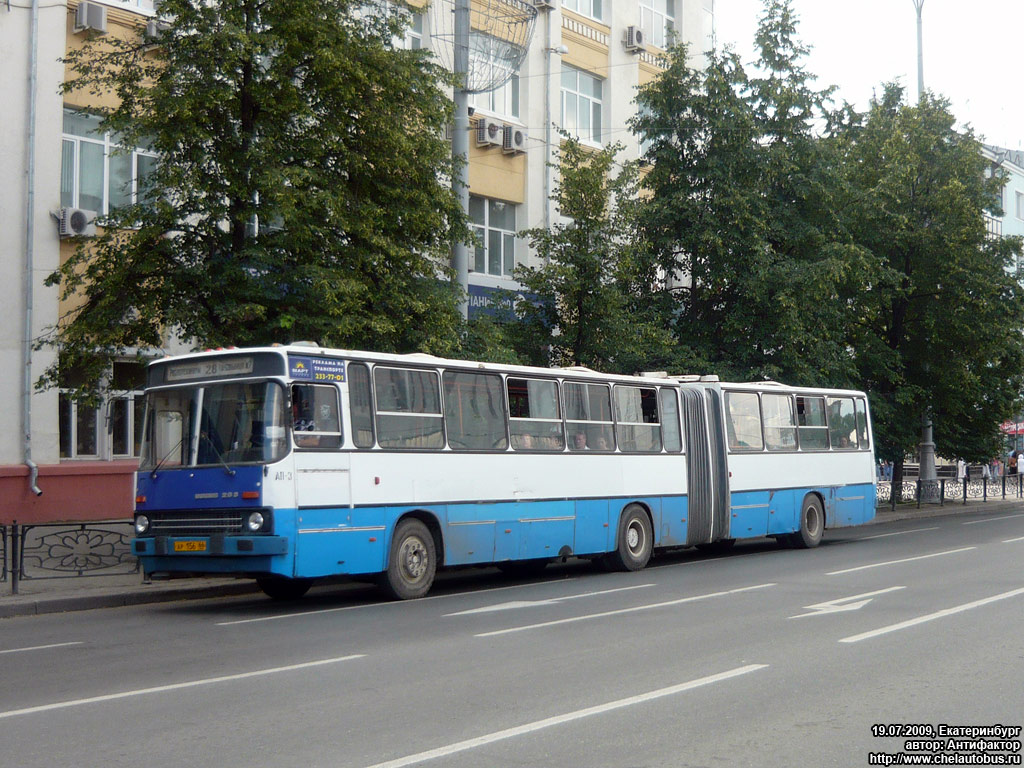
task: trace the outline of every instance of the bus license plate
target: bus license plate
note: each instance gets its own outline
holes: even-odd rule
[[[175,552],[205,552],[207,548],[207,541],[176,541],[173,548]]]

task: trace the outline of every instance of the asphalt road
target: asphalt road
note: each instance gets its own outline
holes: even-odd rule
[[[491,570],[458,572],[441,580],[427,599],[404,603],[382,603],[374,589],[357,585],[323,589],[294,605],[244,597],[8,619],[0,627],[0,766],[33,766],[328,766],[336,768],[439,766],[446,768],[576,766],[618,768],[654,766],[867,766],[870,753],[896,754],[906,747],[906,737],[873,736],[872,725],[914,724],[925,737],[942,726],[1024,726],[1024,513],[992,512],[829,531],[818,550],[783,550],[770,540],[741,544],[725,557],[687,551],[657,558],[642,573],[604,574],[585,563],[554,566],[539,580],[511,580]],[[944,747],[918,754],[953,754]]]

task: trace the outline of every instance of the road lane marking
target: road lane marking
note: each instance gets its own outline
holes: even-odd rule
[[[243,673],[171,684],[104,695],[0,712],[0,719],[32,714],[90,704],[99,703],[137,696],[170,691],[239,680],[316,667],[362,658],[365,654],[350,655]]]
[[[995,521],[1024,517],[1024,513],[1017,514],[992,518],[963,522],[962,525],[968,525],[984,523]]]
[[[405,604],[404,601],[381,601],[372,603],[313,610],[274,615],[256,618],[217,622],[215,626],[229,626],[254,623],[346,611],[376,607],[397,606]],[[555,581],[548,581],[532,582],[528,584],[519,584],[471,591],[429,596],[417,599],[417,603],[462,596],[484,594],[501,591],[534,587],[544,584],[553,583],[563,584],[569,581],[575,581],[579,577],[572,577]]]
[[[838,575],[867,569],[937,557],[952,554],[969,551],[977,548],[975,547],[965,547],[926,555],[881,562],[830,572],[825,575]]]
[[[1011,543],[1020,541],[1024,541],[1024,537],[1019,537],[1010,539],[1006,540],[1003,540],[1002,544],[1003,543]]]
[[[457,616],[543,606],[554,605],[567,601],[582,598],[602,595],[656,586],[652,583],[604,590],[534,601],[512,601],[443,615],[447,617]]]
[[[401,768],[448,756],[540,730],[673,695],[740,676],[769,667],[765,664],[752,664],[724,672],[622,699],[517,726],[430,750],[373,765],[367,768]]]
[[[3,650],[0,650],[0,654],[3,654],[32,651],[71,646],[83,644],[83,641],[76,641],[74,642],[67,642],[36,646]]]
[[[838,641],[844,643],[854,643],[914,626],[930,621],[952,615],[1001,600],[1024,594],[1024,587],[997,595],[946,609],[867,632],[844,638]]]
[[[939,527],[927,527],[929,528],[915,529],[890,533],[873,535],[864,537],[859,537],[858,540],[867,540],[900,535],[916,532],[939,530]]]
[[[871,601],[871,597],[906,588],[905,586],[895,586],[886,589],[882,589],[845,598],[842,598],[804,607],[811,610],[807,613],[788,617],[790,619],[849,611],[858,610]]]
[[[776,583],[767,583],[747,587],[655,603],[561,619],[475,634],[474,637],[488,637],[577,622],[652,609],[671,606],[723,596],[751,591],[776,586]]]

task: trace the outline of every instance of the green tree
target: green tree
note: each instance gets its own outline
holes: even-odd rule
[[[254,344],[308,337],[329,344],[392,351],[419,350],[444,353],[457,346],[460,326],[455,293],[445,266],[452,237],[469,237],[466,222],[451,189],[452,157],[443,130],[452,114],[447,75],[422,52],[394,47],[406,24],[399,9],[382,3],[374,14],[353,0],[162,0],[159,11],[170,23],[157,40],[97,38],[68,55],[66,93],[116,94],[120,106],[103,112],[103,126],[125,146],[148,145],[160,158],[136,203],[109,212],[100,237],[84,243],[50,280],[78,304],[46,341],[60,345],[60,367],[86,372],[86,388],[94,384],[112,356],[134,348],[158,347],[169,330],[202,346]],[[44,381],[56,384],[58,371],[50,370]]]
[[[864,119],[849,124],[845,132],[846,200],[842,206],[856,242],[881,262],[877,278],[858,299],[859,319],[851,328],[850,341],[864,385],[870,392],[879,454],[901,465],[903,456],[914,451],[923,418],[932,418],[937,454],[975,461],[988,460],[1000,451],[999,423],[1012,415],[1024,382],[1024,297],[1012,264],[1022,245],[1018,238],[993,239],[986,235],[985,211],[1001,213],[1002,173],[992,173],[971,130],[957,130],[947,100],[928,93],[915,105],[906,105],[902,88],[889,84]]]
[[[677,277],[673,300],[661,304],[668,322],[673,322],[681,348],[680,358],[697,371],[712,371],[731,378],[769,378],[809,384],[847,383],[855,372],[844,337],[851,301],[866,277],[863,255],[844,234],[833,208],[838,182],[833,145],[818,134],[835,119],[824,107],[830,91],[814,91],[801,62],[808,51],[795,40],[796,22],[788,0],[768,0],[757,33],[757,78],[750,78],[733,50],[711,52],[704,72],[687,67],[685,46],[670,50],[667,69],[639,92],[641,111],[633,126],[650,143],[647,155],[654,167],[643,183],[651,194],[642,216],[644,233],[653,243],[662,272]]]
[[[616,158],[623,148],[617,143],[598,151],[583,147],[577,139],[564,135],[559,155],[560,178],[552,197],[564,222],[557,223],[550,229],[532,229],[525,232],[542,263],[540,267],[518,267],[514,276],[531,297],[517,304],[520,320],[505,331],[522,357],[536,364],[564,366],[580,365],[613,372],[634,372],[669,346],[669,337],[646,317],[633,299],[645,293],[641,242],[635,226],[639,169],[636,162],[619,163]]]

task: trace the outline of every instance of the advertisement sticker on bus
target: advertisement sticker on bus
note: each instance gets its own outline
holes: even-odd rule
[[[292,379],[327,382],[345,382],[345,364],[343,360],[329,358],[289,356],[289,372]]]

